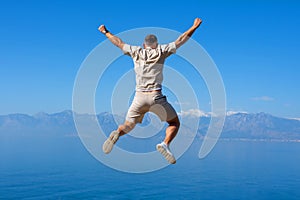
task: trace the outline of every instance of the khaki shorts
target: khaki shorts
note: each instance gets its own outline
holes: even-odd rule
[[[178,116],[177,115],[176,111],[174,109],[171,104],[167,102],[166,96],[165,96],[160,92],[162,91],[156,91],[152,92],[136,92],[132,103],[129,109],[126,117],[126,121],[133,123],[142,123],[143,118],[145,114],[146,113],[150,111],[151,112],[155,113],[161,120],[162,121],[168,121],[173,119]]]

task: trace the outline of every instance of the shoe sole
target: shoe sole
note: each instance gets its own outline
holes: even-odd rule
[[[174,164],[176,163],[176,161],[175,157],[171,154],[168,153],[166,149],[159,145],[157,145],[156,148],[164,157],[169,163]]]
[[[119,137],[118,132],[114,131],[113,131],[104,143],[102,147],[103,152],[106,154],[110,153],[112,150],[114,145],[118,139]]]

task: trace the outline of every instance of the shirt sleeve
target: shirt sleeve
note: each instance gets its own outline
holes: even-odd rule
[[[165,53],[166,57],[167,57],[174,53],[176,53],[176,47],[175,42],[171,42],[171,43],[163,45],[161,45],[162,51],[164,55]]]
[[[136,46],[132,46],[127,44],[124,44],[123,49],[122,49],[124,54],[127,55],[132,56],[130,57],[134,57],[137,51],[140,47]]]

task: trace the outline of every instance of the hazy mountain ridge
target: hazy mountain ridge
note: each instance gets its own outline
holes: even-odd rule
[[[300,139],[300,121],[276,117],[269,114],[263,113],[251,114],[239,113],[226,118],[226,120],[223,132],[223,137],[231,137],[235,135],[241,137],[245,138],[258,139]]]
[[[224,138],[234,138],[257,139],[269,139],[292,140],[300,140],[300,122],[299,120],[276,117],[269,114],[263,113],[250,114],[246,113],[236,113],[226,117],[224,128],[221,137]],[[75,125],[73,119],[73,111],[67,110],[59,113],[49,114],[41,112],[31,116],[24,114],[18,114],[0,115],[0,136],[19,135],[23,136],[40,134],[50,136],[77,136]],[[104,131],[109,132],[117,127],[117,123],[123,120],[123,116],[114,116],[110,113],[105,112],[97,115],[98,121]],[[210,116],[202,116],[200,119],[198,131],[198,137],[204,137],[210,121]],[[189,118],[189,123],[192,123],[198,119],[195,117],[184,116]],[[148,124],[150,119],[146,117],[144,120],[144,124]],[[182,131],[187,129],[189,127],[182,127]]]

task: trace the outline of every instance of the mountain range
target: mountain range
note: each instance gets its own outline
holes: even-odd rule
[[[221,136],[221,138],[228,139],[246,139],[269,140],[281,140],[292,141],[290,140],[300,141],[300,121],[295,119],[290,119],[278,117],[265,113],[234,113],[226,116],[225,122]],[[62,112],[51,114],[41,112],[34,115],[18,114],[0,115],[0,138],[15,137],[27,137],[32,136],[37,137],[41,136],[45,137],[78,137],[73,118],[73,111],[67,110]],[[124,119],[120,116],[115,116],[110,113],[104,112],[97,115],[98,121],[104,132],[109,132],[112,130],[116,129],[117,125],[114,120],[114,118],[118,118],[117,122]],[[201,138],[205,136],[211,117],[210,115],[194,116],[185,116],[180,117],[188,117],[189,123],[196,123],[199,119],[199,127],[196,135]],[[149,123],[149,117],[145,117],[143,124]],[[186,131],[188,127],[182,127],[182,131]]]

